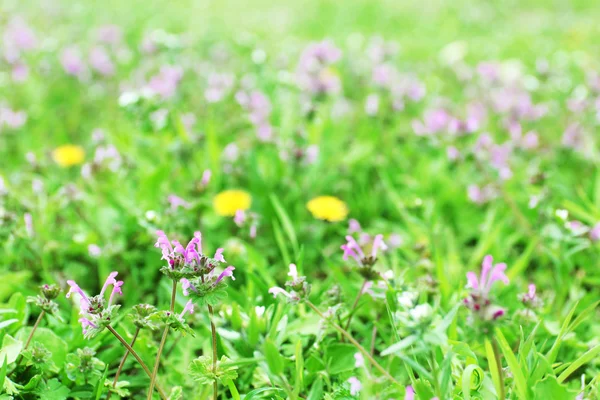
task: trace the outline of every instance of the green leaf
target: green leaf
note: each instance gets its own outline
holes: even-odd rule
[[[271,202],[286,234],[290,243],[291,242],[294,253],[294,258],[297,258],[299,254],[299,249],[297,237],[291,220],[281,204],[281,203],[275,194],[271,193],[270,198]]]
[[[392,354],[396,354],[401,353],[405,349],[416,343],[420,338],[415,335],[411,335],[394,344],[386,349],[381,353],[382,356],[386,356]]]
[[[319,400],[323,399],[323,382],[321,378],[318,378],[313,384],[309,393],[307,397],[307,400]]]
[[[43,327],[38,327],[35,332],[31,343],[39,342],[47,349],[51,351],[52,355],[51,360],[58,366],[59,366],[65,363],[67,352],[68,354],[68,345],[64,340],[54,333],[51,329]],[[16,337],[24,342],[31,332],[32,327],[24,327],[17,333]]]
[[[183,391],[181,386],[176,386],[172,388],[168,397],[168,400],[181,400],[183,397]]]
[[[464,369],[462,376],[462,393],[464,400],[471,400],[471,391],[478,391],[482,385],[485,377],[485,373],[482,368],[475,364],[471,364]]]
[[[268,339],[264,342],[263,350],[265,355],[266,361],[270,371],[275,375],[280,375],[283,373],[284,365],[284,361],[282,356],[281,356],[277,347],[272,340]]]
[[[354,356],[358,351],[353,345],[339,343],[330,345],[326,350],[326,354],[325,358],[329,373],[333,375],[349,371],[354,370],[355,360]]]
[[[304,362],[302,341],[298,340],[296,345],[295,354],[295,366],[296,370],[295,375],[294,393],[296,397],[301,391],[303,387],[304,381]]]
[[[519,398],[523,400],[527,400],[528,398],[527,394],[528,390],[526,380],[516,358],[504,336],[500,330],[496,328],[495,332],[498,343],[502,352],[513,375],[513,378],[516,385],[516,391]]]
[[[244,398],[244,400],[254,400],[265,399],[264,395],[268,393],[275,393],[267,398],[270,400],[278,399],[284,399],[287,393],[282,389],[277,388],[273,387],[265,387],[257,389],[248,392]]]
[[[40,397],[41,400],[63,400],[67,398],[70,393],[69,387],[64,386],[58,379],[54,378],[48,381],[44,388],[37,393]]]
[[[19,320],[17,319],[10,319],[8,320],[7,320],[0,322],[0,329],[3,329],[15,323],[19,322]]]
[[[22,342],[7,334],[3,337],[2,347],[0,350],[0,360],[7,360],[8,364],[15,362],[19,355],[23,347],[23,342]]]
[[[537,382],[533,388],[534,400],[564,399],[573,399],[577,395],[577,391],[572,391],[565,387],[560,385],[559,381],[553,376],[547,376],[544,380]]]
[[[571,320],[579,303],[577,302],[572,308],[563,322],[561,329],[552,347],[547,355],[547,359],[550,364],[553,364],[555,361],[557,356],[564,337],[568,332],[569,330],[568,328]]]
[[[3,359],[3,363],[1,368],[0,369],[0,383],[3,383],[5,380],[8,366],[7,357],[6,355]]]
[[[496,368],[497,362],[496,357],[491,343],[486,337],[484,346],[485,346],[487,360],[494,385],[496,389],[496,392],[498,396],[502,393],[503,389],[500,377]]]
[[[585,364],[595,359],[600,353],[600,345],[597,345],[585,353],[572,363],[569,366],[558,378],[558,382],[561,383],[566,379],[574,372],[579,368]]]

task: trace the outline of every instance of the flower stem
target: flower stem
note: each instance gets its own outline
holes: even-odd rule
[[[495,338],[490,342],[492,342],[492,346],[494,354],[494,357],[496,361],[496,365],[495,365],[499,379],[499,389],[500,391],[499,396],[500,400],[505,398],[505,393],[504,378],[501,359],[501,354],[496,341]]]
[[[211,305],[209,303],[208,308],[210,316],[211,329],[212,341],[213,363],[213,371],[216,377],[217,371],[217,359],[218,355],[217,350],[217,338],[216,327],[214,323],[214,311]],[[213,400],[218,400],[218,383],[216,378],[213,383]]]
[[[23,350],[26,350],[30,344],[30,343],[37,328],[43,318],[45,314],[45,310],[42,310],[33,326],[31,331],[29,335]],[[23,357],[21,353],[16,361],[17,366],[18,365]]]
[[[148,376],[151,377],[151,372],[149,369],[137,353],[118,332],[116,332],[112,326],[108,325],[107,328],[124,346],[134,357]],[[156,385],[156,388],[160,395],[161,399],[166,399],[167,397],[164,392],[160,386]]]
[[[45,314],[45,312],[46,311],[42,310],[37,319],[29,335],[23,350],[26,350],[30,344],[31,341],[36,330],[38,326]]]
[[[158,350],[153,370],[151,377],[150,387],[148,393],[147,399],[151,400],[154,387],[156,383],[156,378],[158,370],[163,349],[165,344],[169,329],[169,325],[166,325],[164,329],[160,344]],[[174,311],[175,302],[177,286],[177,281],[173,279],[172,293],[171,297],[170,312],[173,313]]]
[[[404,387],[384,369],[363,346],[358,343],[348,332],[337,324],[331,321],[313,304],[310,301],[306,300],[306,304],[322,318],[323,320],[328,322],[341,334],[363,354],[375,368],[381,372],[384,376],[399,387]]]
[[[128,349],[123,356],[118,367],[113,383],[113,388],[115,388],[118,382],[119,377],[125,363],[130,353]],[[140,329],[141,328],[137,327],[130,344],[130,346],[132,349],[137,339]],[[107,395],[107,399],[105,400],[110,400],[112,393],[110,390]]]
[[[344,328],[347,331],[349,329],[351,322],[352,319],[358,305],[359,301],[363,294],[363,292],[367,283],[367,280],[365,279],[356,297],[352,307],[350,311],[348,319]]]

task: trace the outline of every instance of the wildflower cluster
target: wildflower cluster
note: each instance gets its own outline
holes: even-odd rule
[[[84,336],[89,339],[94,337],[98,334],[114,320],[120,305],[113,304],[114,296],[118,294],[123,295],[121,288],[124,282],[115,279],[119,272],[111,272],[105,282],[99,294],[94,296],[89,296],[79,287],[75,281],[69,279],[67,282],[70,288],[66,296],[70,298],[73,293],[79,298],[80,313],[81,317],[79,321],[82,327]],[[105,299],[105,295],[110,286],[112,286],[108,300]]]
[[[57,298],[61,291],[61,289],[58,285],[52,284],[45,284],[40,287],[40,294],[36,296],[32,296],[28,297],[27,302],[32,303],[47,313],[56,317],[61,318],[58,312],[58,304],[53,300]]]
[[[508,284],[509,280],[505,273],[506,267],[506,263],[493,264],[493,259],[491,255],[484,256],[480,277],[474,272],[467,272],[467,278],[468,282],[467,287],[470,291],[468,297],[464,299],[463,303],[468,309],[472,311],[477,321],[487,324],[495,321],[506,314],[505,309],[494,304],[490,296],[490,292],[493,284],[498,281]],[[484,330],[489,329],[484,327]]]
[[[310,293],[311,285],[306,281],[306,277],[299,275],[295,264],[290,264],[288,275],[291,279],[285,282],[285,286],[288,290],[278,287],[273,287],[268,290],[275,297],[280,294],[286,297],[290,303],[296,303],[308,298]]]

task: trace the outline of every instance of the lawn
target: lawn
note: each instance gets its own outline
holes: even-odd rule
[[[600,3],[589,1],[394,1],[390,0],[190,1],[141,0],[94,2],[6,0],[0,10],[0,399],[322,399],[491,399],[600,399],[600,179],[598,134],[600,123]]]

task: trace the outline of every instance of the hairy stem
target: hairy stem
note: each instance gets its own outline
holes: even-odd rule
[[[337,324],[331,321],[313,304],[307,300],[306,304],[314,311],[324,320],[328,322],[341,334],[362,353],[364,357],[368,359],[371,364],[378,370],[388,379],[393,383],[401,387],[403,386],[385,370],[373,357],[365,348],[361,345],[344,329]]]
[[[156,383],[156,378],[158,370],[163,349],[165,344],[169,329],[169,325],[166,325],[163,332],[160,344],[158,350],[153,370],[151,377],[150,387],[148,393],[147,399],[151,400],[154,387]],[[171,299],[170,308],[170,312],[173,313],[174,311],[175,302],[177,286],[177,281],[173,280]]]
[[[492,346],[496,363],[495,368],[497,369],[497,373],[499,378],[499,386],[500,391],[499,396],[500,399],[504,399],[505,397],[504,374],[503,373],[501,358],[501,354],[496,341],[495,338],[492,341]]]
[[[118,380],[124,365],[130,353],[128,349],[123,356],[118,367],[113,383],[113,388],[115,388],[118,382]],[[132,349],[137,339],[140,329],[141,328],[137,327],[130,344],[130,346]],[[106,400],[110,399],[112,395],[112,391],[109,391],[107,395],[107,399]]]
[[[214,323],[214,311],[211,305],[208,305],[208,308],[210,316],[211,329],[212,341],[213,363],[213,371],[216,377],[217,369],[217,359],[218,355],[217,350],[217,338],[216,327]],[[218,400],[218,384],[216,378],[213,383],[213,400]]]
[[[116,332],[112,326],[108,325],[107,328],[124,346],[134,357],[148,376],[148,377],[152,377],[151,372],[149,369],[137,353],[121,335],[117,332]],[[156,388],[160,395],[161,399],[166,399],[167,397],[164,392],[160,386],[156,385]]]

